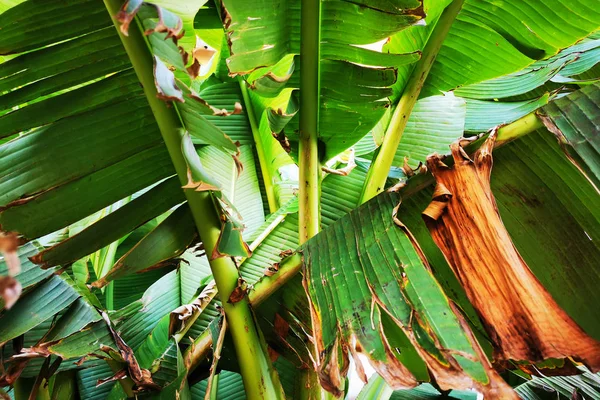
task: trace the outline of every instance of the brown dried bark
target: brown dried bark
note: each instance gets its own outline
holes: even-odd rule
[[[495,135],[492,134],[471,160],[457,141],[450,147],[455,164],[452,168],[445,165],[437,154],[428,158],[428,167],[438,183],[432,203],[424,212],[424,218],[435,242],[442,252],[478,313],[494,345],[496,358],[538,362],[546,359],[571,357],[582,362],[594,371],[600,370],[600,343],[587,335],[559,306],[531,271],[516,249],[499,215],[490,185],[490,176]]]

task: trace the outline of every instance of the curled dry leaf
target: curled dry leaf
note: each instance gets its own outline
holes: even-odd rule
[[[415,171],[409,166],[408,161],[409,158],[405,156],[403,162],[402,170],[407,177],[412,177],[415,173]],[[418,168],[417,166],[417,169],[419,169],[421,164],[420,163]]]
[[[127,0],[123,5],[121,9],[115,17],[118,22],[121,23],[120,30],[124,36],[128,36],[129,27],[132,21],[139,10],[144,1],[140,0]]]
[[[143,4],[155,8],[158,16],[158,21],[154,28],[146,30],[143,34],[149,35],[155,32],[166,33],[165,39],[173,38],[175,42],[183,36],[183,23],[179,17],[167,10],[154,4],[146,2],[142,0],[127,0],[123,5],[115,17],[118,22],[121,23],[120,29],[124,36],[128,36],[128,28]]]
[[[154,56],[154,78],[157,91],[157,97],[165,101],[171,101],[184,102],[182,90],[178,86],[173,72],[163,63],[159,57]]]
[[[279,253],[279,257],[283,259],[284,258],[291,256],[294,254],[294,250],[290,249],[285,249],[287,250],[284,250]]]
[[[450,146],[455,163],[452,169],[440,162],[439,155],[428,158],[428,165],[438,184],[437,194],[444,194],[433,201],[445,203],[444,207],[436,205],[426,213],[424,218],[433,238],[445,257],[481,318],[495,348],[495,357],[504,360],[521,360],[535,363],[546,359],[571,357],[582,362],[593,371],[600,371],[600,343],[587,335],[555,301],[531,271],[515,247],[499,215],[490,185],[490,175],[492,167],[492,151],[496,137],[493,132],[471,161],[458,142]]]
[[[220,109],[213,106],[209,104],[206,100],[202,99],[199,95],[193,92],[190,92],[189,97],[194,100],[200,103],[204,106],[210,109],[214,116],[218,116],[227,117],[227,116],[240,114],[243,110],[242,106],[239,102],[235,102],[233,111],[228,111],[225,109]],[[239,147],[239,142],[238,145]]]
[[[280,265],[279,263],[275,263],[271,265],[270,265],[265,268],[264,275],[267,276],[272,276],[278,272],[279,270]]]
[[[445,209],[452,194],[445,186],[443,183],[437,183],[432,197],[432,201],[424,211],[423,210],[423,215],[436,220],[441,216]]]
[[[118,371],[113,375],[107,378],[102,378],[97,380],[96,387],[98,387],[104,384],[115,381],[119,380],[124,379],[127,377],[127,371],[124,369]]]
[[[229,297],[227,302],[233,304],[238,302],[242,300],[247,294],[249,290],[249,286],[248,285],[242,277],[238,278],[238,284]]]
[[[20,359],[15,362],[11,363],[9,367],[5,369],[3,367],[0,377],[0,387],[5,387],[13,385],[14,383],[19,377],[27,365],[30,359]]]
[[[236,178],[240,177],[244,169],[243,163],[241,162],[240,157],[241,153],[239,149],[240,144],[238,143],[240,142],[236,142],[236,147],[237,145],[238,149],[237,153],[233,154],[232,155],[236,169]],[[236,105],[238,104],[240,103],[236,103]]]
[[[0,295],[4,302],[4,307],[9,310],[16,302],[20,296],[22,292],[22,287],[20,283],[14,278],[10,276],[0,276]]]
[[[111,322],[106,313],[102,310],[102,316],[107,325],[114,340],[117,345],[120,354],[127,366],[128,375],[134,382],[139,389],[146,390],[160,390],[160,386],[153,382],[151,374],[149,370],[141,368],[135,357],[133,350],[128,346],[114,329]]]
[[[20,263],[18,258],[17,251],[19,244],[19,240],[17,234],[12,232],[8,232],[8,233],[0,231],[0,251],[8,268],[8,272],[10,276],[16,276],[20,271]]]
[[[291,145],[289,139],[285,134],[283,130],[281,132],[277,133],[272,133],[273,137],[279,142],[282,147],[287,153],[291,153]]]
[[[174,310],[170,313],[169,332],[169,337],[183,330],[188,321],[193,318],[195,321],[195,316],[201,313],[217,294],[216,285],[214,281],[213,281],[204,288],[200,294],[192,303],[181,306]]]
[[[193,189],[196,191],[220,191],[220,188],[209,183],[202,181],[195,181],[193,177],[190,169],[188,167],[187,174],[188,182],[181,188],[188,189]]]

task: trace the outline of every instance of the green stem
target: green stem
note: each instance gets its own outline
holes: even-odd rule
[[[375,374],[363,388],[359,394],[356,400],[388,400],[391,396],[393,394],[393,390],[380,376]]]
[[[318,150],[318,139],[320,96],[320,44],[321,0],[302,0],[301,7],[300,90],[300,115],[299,164],[299,231],[301,244],[319,232],[320,228],[320,166]]]
[[[519,138],[536,130],[545,127],[542,121],[535,113],[531,113],[513,122],[498,129],[495,147],[498,147],[511,141]]]
[[[539,117],[533,112],[517,120],[498,129],[494,149],[496,149],[512,141],[520,138],[539,129],[544,127],[543,123]],[[423,174],[418,174],[408,180],[406,186],[401,189],[403,199],[407,199],[414,194],[435,183],[433,176],[428,172]],[[472,154],[477,150],[485,140],[487,136],[484,136],[465,147],[466,154]],[[451,166],[453,162],[452,156],[448,156],[442,161],[447,165]]]
[[[240,77],[239,80],[241,91],[245,105],[246,112],[250,125],[253,136],[258,157],[270,212],[272,213],[278,210],[278,203],[275,193],[274,178],[270,173],[269,161],[267,159],[265,152],[265,147],[261,138],[259,127],[248,91],[246,82]]]
[[[13,393],[15,400],[28,400],[36,380],[35,378],[28,378],[20,377],[14,382],[13,389]]]
[[[259,282],[255,284],[252,290],[249,294],[249,301],[253,307],[257,307],[276,291],[280,288],[299,272],[302,266],[303,261],[300,253],[296,252],[282,261],[277,272],[271,276],[264,276]],[[194,341],[193,345],[189,347],[184,354],[184,358],[190,371],[194,370],[199,363],[204,359],[210,350],[212,345],[212,336],[208,328]]]
[[[320,54],[321,32],[321,0],[302,0],[301,5],[300,80],[300,100],[299,176],[299,237],[301,245],[320,232],[320,192],[321,170],[318,143],[320,100]],[[315,371],[310,368],[301,375],[301,384],[305,389],[300,394],[300,399],[323,399],[332,398],[331,394],[325,391],[320,385]]]
[[[76,378],[76,370],[69,370],[60,372],[54,376],[54,380],[51,398],[51,400],[74,400],[78,398],[78,394]]]
[[[105,293],[104,292],[105,296],[106,309],[109,310],[113,310],[115,309],[114,304],[114,286],[112,281],[106,286]]]
[[[369,170],[361,198],[361,204],[382,192],[396,152],[411,113],[415,105],[425,81],[439,51],[455,19],[462,7],[464,0],[454,0],[442,13],[422,52],[422,57],[416,65],[412,73],[391,119],[385,135],[383,143],[376,157]]]
[[[212,379],[213,382],[212,382],[210,394],[210,400],[218,400],[217,396],[218,392],[218,388],[219,380],[220,379],[219,375],[215,375]]]
[[[236,303],[231,303],[227,301],[237,285],[239,274],[236,264],[231,258],[220,258],[209,261],[212,273],[218,289],[234,343],[247,397],[251,399],[277,399],[284,398],[283,390],[268,355],[265,341],[257,327],[247,297]],[[103,0],[109,12],[144,91],[157,123],[170,156],[182,185],[187,182],[187,166],[181,150],[181,132],[183,126],[177,111],[158,98],[154,80],[152,56],[138,21],[131,24],[128,37],[120,32],[118,21],[114,18],[121,6],[121,0]],[[221,230],[221,222],[209,192],[196,192],[192,190],[184,190],[185,194],[199,234],[203,242],[207,254],[212,254]]]

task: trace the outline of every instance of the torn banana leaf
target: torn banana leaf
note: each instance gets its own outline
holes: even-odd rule
[[[93,287],[100,288],[105,286],[113,280],[123,276],[162,267],[171,264],[177,264],[171,260],[182,254],[197,238],[196,228],[187,203],[180,206],[117,261],[107,273],[92,284]]]
[[[600,341],[600,321],[595,304],[600,301],[600,294],[596,289],[600,283],[600,271],[596,261],[600,256],[599,236],[600,232],[600,199],[596,190],[579,170],[567,158],[553,135],[546,131],[537,131],[495,150],[491,186],[503,223],[516,247],[528,266],[560,306],[593,338]],[[484,331],[477,314],[468,300],[464,290],[433,240],[420,214],[431,201],[433,191],[432,187],[413,194],[405,195],[400,214],[426,254],[437,279],[443,286],[446,292],[463,310],[478,330]]]
[[[396,66],[414,63],[420,56],[416,53],[403,55],[383,53],[358,47],[355,45],[370,44],[387,37],[420,21],[424,16],[421,2],[417,0],[406,0],[399,3],[379,2],[375,5],[356,4],[348,1],[333,1],[322,3],[322,21],[335,20],[335,24],[322,23],[321,68],[321,96],[319,137],[322,162],[330,159],[349,148],[363,137],[380,119],[389,103],[387,97],[393,94],[390,87],[396,80]],[[298,67],[292,72],[285,68],[275,74],[269,69],[281,61],[299,53],[299,37],[291,27],[298,26],[300,18],[299,2],[278,0],[251,3],[241,0],[224,0],[221,14],[228,39],[231,55],[228,59],[228,66],[232,74],[243,75],[260,70],[265,79],[252,79],[255,88],[271,97],[286,87],[296,87]],[[292,141],[297,141],[296,127],[290,127],[286,135]],[[352,103],[352,110],[347,107],[347,103]],[[338,76],[345,76],[346,80],[340,80]],[[260,20],[254,17],[261,14]]]
[[[418,100],[410,116],[401,140],[394,157],[394,166],[400,166],[407,165],[411,168],[417,168],[420,163],[424,163],[428,155],[436,152],[447,153],[448,145],[463,135],[465,127],[465,117],[467,109],[464,99],[449,94],[442,96],[433,96]]]
[[[514,387],[522,398],[530,400],[542,400],[548,398],[563,400],[578,398],[589,398],[591,399],[600,398],[600,380],[598,374],[593,374],[587,369],[580,367],[581,375],[571,376],[556,376],[540,377],[532,376],[531,380]]]
[[[187,375],[188,371],[184,363],[180,349],[173,341],[172,354],[170,358],[170,367],[173,371],[172,372],[176,375],[175,379],[170,380],[169,384],[162,388],[160,392],[153,394],[151,398],[154,399],[166,400],[173,399],[190,400],[192,399],[188,382]]]
[[[484,132],[496,126],[510,123],[528,114],[549,103],[553,95],[546,93],[541,96],[532,100],[509,102],[487,101],[469,99],[465,99],[467,109],[464,130],[470,132]]]
[[[98,380],[112,375],[113,371],[106,362],[102,362],[101,364],[78,370],[76,374],[77,384],[80,395],[83,398],[91,400],[105,400],[114,385],[118,385],[120,383],[112,382],[108,382],[102,385],[98,386],[97,385]]]
[[[563,73],[568,76],[584,72],[600,60],[600,38],[593,34],[579,42],[562,50],[557,54],[545,60],[538,61],[517,72],[490,80],[458,88],[455,92],[458,96],[480,99],[504,98],[519,95],[530,91],[542,85],[559,74]]]
[[[153,218],[167,211],[179,203],[186,200],[179,189],[181,185],[175,176],[166,180],[126,205],[120,208],[68,239],[50,248],[44,250],[31,258],[35,263],[40,264],[42,268],[47,268],[52,266],[69,264],[102,248],[119,239]]]
[[[101,317],[96,308],[100,303],[86,288],[77,286],[64,272],[61,276],[55,275],[30,291],[9,311],[4,313],[0,319],[0,326],[10,328],[1,335],[8,338],[26,329],[25,338],[21,344],[23,348],[19,345],[4,343],[5,360],[0,382],[10,384],[20,376],[35,376],[39,373],[42,360],[56,354],[66,361],[58,369],[65,370],[77,368],[76,359],[94,352],[100,352],[100,347],[97,342],[84,349],[80,348],[81,342],[69,345],[64,353],[60,348],[60,343],[76,335],[81,340],[88,327],[101,324]],[[109,338],[102,343],[109,346],[113,343]],[[60,353],[53,347],[58,345]]]
[[[221,220],[222,225],[220,235],[213,252],[210,256],[211,259],[227,256],[234,256],[247,257],[252,253],[243,239],[242,234],[244,227],[241,216],[232,203],[227,199],[223,193],[219,183],[207,172],[202,163],[189,134],[185,133],[182,140],[182,151],[188,167],[188,183],[182,188],[198,191],[210,191],[212,198]]]
[[[2,230],[18,232],[25,240],[31,240],[62,228],[172,174],[173,167],[163,145],[151,111],[144,99],[140,99],[141,90],[134,72],[119,66],[113,75],[86,76],[96,82],[66,92],[54,91],[33,104],[26,104],[5,114],[0,118],[7,134],[33,130],[1,145],[0,152],[6,167],[0,180]],[[11,60],[2,67],[24,69],[23,62],[29,67],[29,58],[40,56],[65,60],[76,58],[80,47],[72,46],[64,49],[62,44],[33,51]],[[38,71],[39,85],[48,81],[42,77],[47,73],[55,77],[69,76],[71,64],[64,61],[51,70]],[[105,57],[126,57],[122,46],[112,41],[105,53]],[[89,201],[81,202],[76,194],[89,192],[94,191]],[[98,48],[102,44],[90,37],[91,47]],[[6,84],[10,94],[19,89]],[[107,13],[101,4],[97,4],[101,13]],[[13,9],[26,8],[26,2]],[[64,156],[57,158],[52,156],[59,152]],[[14,84],[28,83],[19,81]]]
[[[384,193],[340,219],[302,247],[305,263],[304,284],[310,299],[315,339],[319,354],[318,369],[322,384],[330,390],[339,392],[348,366],[348,350],[353,354],[364,352],[375,369],[394,389],[409,388],[418,385],[414,375],[399,361],[384,332],[383,315],[390,318],[406,337],[427,365],[437,383],[443,388],[477,388],[481,392],[506,398],[516,398],[511,390],[492,369],[466,322],[444,293],[432,275],[422,253],[404,226],[394,216],[401,197],[393,193]]]
[[[533,80],[536,75],[551,76],[546,70],[554,68],[543,68],[547,65],[540,61],[539,68],[529,68],[537,60],[544,60],[554,56],[560,59],[562,50],[567,53],[570,46],[577,46],[581,40],[597,30],[600,23],[600,14],[593,6],[593,1],[583,1],[578,8],[573,8],[570,0],[557,0],[526,3],[516,0],[509,0],[501,8],[492,0],[466,1],[456,21],[453,25],[432,67],[430,77],[425,85],[423,94],[437,94],[441,91],[456,89],[456,94],[466,92],[479,94],[486,98],[496,97],[483,94],[486,89],[496,89],[493,85],[487,86],[488,82],[494,82],[493,78],[517,75],[518,80],[525,79],[514,85],[507,85],[505,89],[518,91]],[[527,74],[518,76],[521,72],[529,70],[534,77],[530,79]],[[503,60],[503,62],[490,63],[489,60]],[[554,30],[555,26],[563,26],[562,30]],[[502,78],[497,79],[503,83],[510,83]],[[564,56],[572,60],[577,57]],[[483,85],[477,85],[484,80]]]
[[[166,0],[158,0],[151,2],[147,2],[140,0],[130,0],[125,2],[117,16],[117,20],[121,23],[121,31],[127,35],[129,25],[138,14],[145,29],[145,34],[149,36],[149,40],[152,46],[160,48],[163,57],[167,58],[170,62],[184,72],[193,71],[199,68],[200,62],[205,60],[198,53],[198,43],[194,34],[194,16],[207,0],[197,0],[187,1],[183,3]],[[173,41],[167,40],[172,38]]]
[[[31,262],[29,258],[33,256],[40,251],[41,247],[37,242],[30,242],[20,247],[17,251],[17,255],[20,268],[20,272],[13,277],[21,286],[23,293],[25,293],[37,284],[47,278],[54,273],[54,270],[44,270],[39,268],[38,266]],[[4,278],[9,276],[9,268],[4,258],[0,262],[0,277]],[[0,301],[1,309],[4,308],[4,300],[0,296]]]
[[[0,344],[3,344],[12,339],[24,333],[53,316],[74,302],[79,296],[76,290],[64,280],[54,274],[53,276],[19,299],[13,308],[4,313],[0,319]]]
[[[161,320],[180,305],[180,286],[179,275],[177,271],[172,271],[162,277],[146,290],[142,298],[113,313],[110,314],[110,319],[116,322],[116,328],[122,335],[123,339],[135,352],[141,346]]]
[[[111,320],[116,322],[116,330],[121,333],[122,338],[131,349],[141,369],[149,371],[152,381],[162,387],[174,381],[178,376],[176,363],[177,345],[171,337],[168,330],[170,317],[169,313],[180,305],[180,274],[176,271],[172,271],[159,279],[145,291],[142,297],[110,315]],[[111,390],[111,398],[121,396],[122,388],[118,385]]]
[[[11,8],[1,14],[0,26],[10,21],[21,21],[21,24],[7,24],[7,28],[3,29],[3,33],[0,43],[0,54],[14,54],[45,46],[111,25],[110,19],[103,7],[99,7],[97,2],[90,0],[75,0],[67,5],[54,3],[35,4],[27,2]],[[40,22],[48,15],[58,15],[62,17],[52,20],[54,29],[50,31],[46,28],[46,24]],[[78,17],[76,22],[68,19],[74,15]]]
[[[470,160],[458,142],[451,146],[454,165],[450,168],[442,162],[440,156],[435,155],[428,158],[428,167],[437,181],[432,202],[423,213],[424,218],[433,238],[445,257],[481,318],[484,326],[496,350],[495,355],[498,359],[538,362],[551,358],[562,358],[570,356],[594,370],[600,369],[600,343],[588,335],[556,302],[530,269],[515,247],[501,219],[490,185],[490,174],[492,170],[492,154],[495,138],[493,133]],[[471,240],[467,243],[463,242],[467,235]]]
[[[577,166],[583,170],[596,187],[600,189],[600,84],[594,84],[559,99],[542,108],[539,113],[548,129],[555,134],[559,142],[570,158]]]
[[[222,129],[229,123],[226,121],[228,116],[241,113],[241,105],[235,101],[227,105],[233,110],[220,109],[212,106],[195,92],[198,84],[195,80],[199,74],[201,65],[209,62],[213,54],[203,54],[208,51],[194,33],[193,24],[194,15],[207,0],[195,0],[182,5],[172,1],[145,2],[137,0],[126,3],[117,17],[121,24],[121,29],[125,34],[133,18],[138,15],[144,28],[154,57],[154,73],[156,88],[161,99],[170,102],[178,110],[186,130],[202,143],[212,145],[235,155],[238,151],[238,143],[233,141]]]
[[[198,149],[198,153],[203,166],[207,172],[223,190],[223,194],[238,210],[245,226],[243,233],[245,239],[263,224],[265,217],[252,146],[244,145],[240,147],[240,154],[237,160],[227,153],[213,146],[203,146]],[[238,170],[238,162],[244,166],[242,170]]]

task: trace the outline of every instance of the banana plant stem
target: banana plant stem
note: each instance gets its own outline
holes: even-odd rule
[[[320,66],[321,20],[321,0],[301,0],[300,79],[300,111],[299,168],[299,237],[301,245],[320,232],[320,199],[321,167],[319,157],[319,145],[318,141],[320,101]],[[321,387],[316,371],[310,368],[301,374],[300,385],[305,389],[300,392],[300,398],[313,400],[333,398],[331,394],[327,392]]]
[[[321,179],[318,145],[319,113],[320,103],[320,44],[321,0],[302,0],[301,9],[300,104],[300,116],[299,165],[299,231],[301,244],[319,232],[320,228],[320,177]]]
[[[239,273],[236,265],[231,258],[220,258],[209,261],[212,273],[219,292],[230,328],[247,396],[250,399],[284,399],[283,390],[268,355],[265,341],[257,327],[247,296],[235,303],[229,302],[230,295],[237,288]],[[128,36],[123,35],[115,18],[121,6],[121,0],[103,0],[114,23],[149,103],[178,176],[183,186],[187,181],[187,166],[181,150],[181,143],[183,126],[177,111],[158,98],[154,80],[152,56],[147,42],[137,21],[131,24]],[[209,192],[196,192],[192,190],[184,190],[199,234],[203,242],[207,254],[212,254],[221,230],[221,222]]]
[[[462,7],[464,0],[454,0],[441,14],[423,50],[421,59],[417,62],[391,119],[385,134],[384,140],[374,161],[369,169],[361,197],[361,204],[382,192],[396,152],[409,118],[437,55],[455,19]]]
[[[501,127],[498,129],[495,147],[498,147],[523,136],[536,130],[544,127],[542,120],[538,117],[536,113],[531,113],[511,123]]]
[[[284,259],[281,263],[277,272],[270,276],[263,277],[259,282],[255,284],[252,290],[249,294],[249,300],[253,307],[257,307],[276,291],[286,283],[300,271],[303,262],[301,253],[295,252],[294,254]],[[184,354],[184,358],[191,371],[207,356],[212,344],[212,336],[208,328],[195,340],[192,346],[188,347]]]

